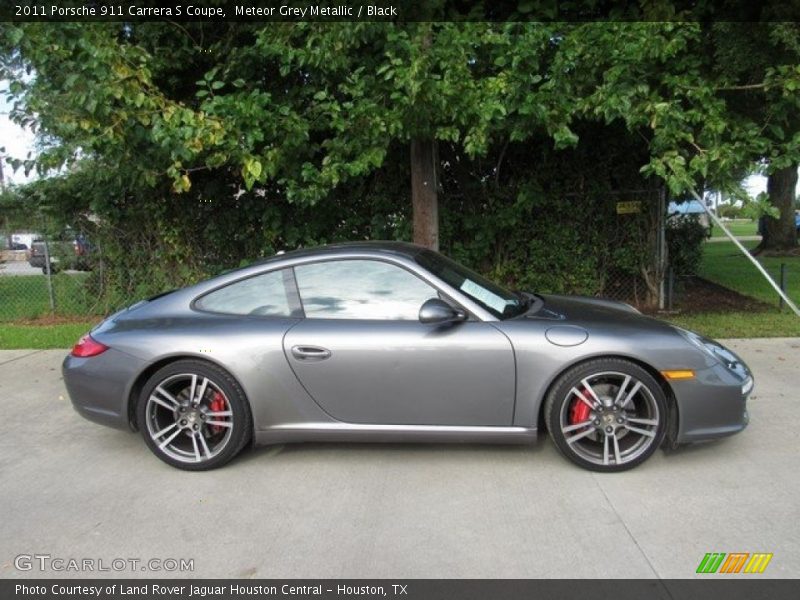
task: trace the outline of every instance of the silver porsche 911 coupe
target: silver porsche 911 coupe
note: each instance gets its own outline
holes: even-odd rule
[[[225,465],[250,442],[263,444],[310,441],[381,441],[531,443],[546,428],[561,454],[580,466],[597,471],[623,471],[644,462],[662,443],[672,445],[726,436],[742,430],[748,422],[746,403],[754,378],[739,357],[716,342],[644,315],[624,303],[598,299],[511,292],[439,254],[412,244],[392,242],[360,242],[289,252],[186,288],[141,301],[107,318],[77,343],[63,363],[64,380],[75,409],[86,418],[109,426],[140,431],[154,454],[168,464],[192,471]]]

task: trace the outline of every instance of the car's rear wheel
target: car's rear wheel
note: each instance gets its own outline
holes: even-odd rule
[[[222,466],[239,453],[251,436],[252,418],[244,392],[233,377],[223,369],[213,364],[195,360],[179,360],[164,367],[155,373],[144,386],[137,407],[137,423],[148,446],[158,458],[171,465],[186,470],[205,470]]]
[[[564,456],[579,466],[596,471],[610,472],[627,470],[640,464],[650,457],[663,441],[668,420],[666,397],[660,385],[647,371],[630,361],[618,359],[597,359],[576,366],[560,377],[552,387],[545,404],[545,419],[556,446]]]

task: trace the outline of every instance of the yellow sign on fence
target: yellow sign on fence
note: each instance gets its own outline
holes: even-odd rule
[[[641,212],[641,201],[624,201],[616,203],[616,210],[617,214],[633,214]]]

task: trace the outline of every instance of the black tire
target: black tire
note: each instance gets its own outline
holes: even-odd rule
[[[144,386],[137,403],[136,412],[137,424],[148,447],[161,460],[174,467],[191,471],[209,470],[222,466],[234,458],[252,437],[252,417],[248,401],[240,385],[229,373],[217,365],[201,360],[183,359],[166,365],[150,377]],[[154,434],[170,427],[170,419],[174,420],[174,428],[158,438],[161,443],[167,442],[163,448],[154,440]],[[217,417],[224,412],[214,412],[213,402],[223,402],[223,411],[230,416]],[[192,391],[196,392],[193,398],[189,397]],[[198,400],[196,406],[191,400]]]
[[[551,436],[559,452],[575,464],[589,470],[601,472],[617,472],[634,468],[649,458],[661,444],[666,432],[668,420],[668,406],[664,391],[656,380],[644,369],[631,361],[610,358],[592,360],[572,367],[559,377],[551,388],[545,401],[544,418]]]

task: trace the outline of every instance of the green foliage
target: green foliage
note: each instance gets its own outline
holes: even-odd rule
[[[746,218],[757,221],[761,216],[770,216],[774,218],[779,218],[779,211],[771,204],[768,196],[764,191],[755,198],[745,203],[741,211],[741,215]]]
[[[708,231],[693,215],[681,215],[672,217],[668,221],[666,231],[667,250],[669,263],[675,274],[679,276],[697,275],[702,260],[703,252],[703,245],[708,235]]]
[[[500,23],[320,23],[233,24],[207,31],[201,24],[109,23],[14,24],[4,29],[5,67],[15,104],[11,115],[21,123],[37,122],[51,143],[34,164],[42,170],[92,154],[110,167],[124,163],[136,180],[152,186],[166,177],[175,192],[189,192],[196,172],[229,168],[246,188],[274,183],[290,201],[317,202],[346,180],[365,176],[383,165],[391,142],[424,136],[459,144],[469,156],[483,155],[497,139],[525,140],[544,132],[558,150],[579,142],[573,125],[580,119],[619,123],[648,141],[649,156],[640,164],[646,175],[659,175],[676,195],[701,179],[725,185],[758,157],[768,158],[772,169],[797,160],[800,150],[794,118],[800,107],[800,73],[794,24],[763,24],[751,31],[737,23],[703,26],[697,22],[646,22]],[[740,110],[742,97],[756,96],[761,110]],[[35,70],[34,79],[23,77],[23,68]],[[758,49],[756,67],[748,62]]]
[[[621,278],[639,278],[653,261],[647,230],[655,206],[648,183],[657,189],[657,183],[642,181],[636,160],[646,154],[646,147],[637,140],[622,135],[623,128],[574,123],[574,128],[583,143],[554,153],[547,145],[544,137],[525,142],[492,147],[486,157],[469,161],[449,146],[440,146],[441,159],[447,165],[442,174],[441,214],[442,224],[442,250],[455,258],[514,288],[549,293],[576,293],[589,295],[611,293],[610,281]],[[619,215],[616,210],[617,200],[641,200],[642,213]]]

